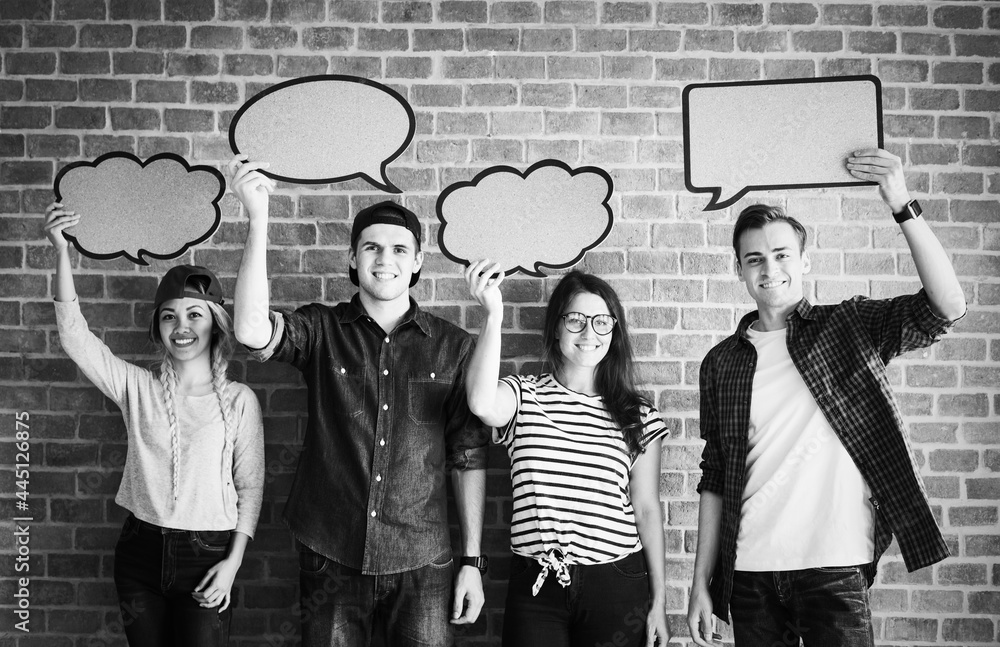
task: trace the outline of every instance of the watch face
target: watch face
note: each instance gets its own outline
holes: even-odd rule
[[[907,206],[906,209],[910,212],[911,218],[915,218],[919,217],[922,213],[922,209],[920,205],[916,200],[912,200]]]

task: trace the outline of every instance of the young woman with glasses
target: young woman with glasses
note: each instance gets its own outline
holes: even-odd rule
[[[503,308],[499,264],[480,259],[464,272],[471,294],[486,312],[469,371],[467,392],[470,408],[484,423],[495,427],[494,440],[509,450],[513,488],[512,557],[503,631],[504,646],[597,645],[664,645],[669,638],[665,615],[665,590],[663,522],[659,499],[660,443],[667,430],[657,411],[635,386],[632,351],[622,306],[614,290],[600,278],[573,270],[562,278],[553,292],[546,311],[542,342],[550,373],[499,377]]]

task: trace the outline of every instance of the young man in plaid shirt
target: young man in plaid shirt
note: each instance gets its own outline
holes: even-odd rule
[[[698,546],[687,621],[696,645],[712,645],[712,614],[727,621],[731,611],[736,645],[804,645],[873,646],[868,592],[879,559],[895,534],[907,568],[912,571],[944,559],[949,554],[930,509],[909,448],[902,420],[884,368],[894,356],[935,343],[965,312],[965,298],[947,255],[909,196],[899,158],[881,149],[858,152],[847,160],[847,169],[858,179],[877,182],[882,197],[902,230],[923,288],[918,293],[884,300],[855,297],[837,305],[815,306],[803,297],[802,276],[809,271],[805,228],[778,208],[755,204],[741,212],[733,231],[738,273],[758,308],[741,320],[736,333],[710,350],[700,369],[701,434],[706,442],[703,454]]]

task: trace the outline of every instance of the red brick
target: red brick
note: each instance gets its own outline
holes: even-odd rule
[[[885,135],[889,137],[904,137],[931,138],[934,134],[934,120],[932,116],[912,115],[890,115],[884,115],[884,123],[883,123]]]
[[[535,2],[523,1],[515,1],[511,2],[497,2],[491,6],[491,12],[490,21],[496,23],[537,23],[541,22],[541,9],[539,4]]]
[[[983,83],[983,67],[982,63],[938,62],[933,66],[932,73],[932,82],[940,84],[979,84]]]
[[[401,29],[383,29],[361,28],[358,35],[358,49],[381,52],[388,51],[406,51],[409,47],[409,38],[407,30]]]
[[[163,53],[143,52],[115,52],[113,56],[115,74],[133,74],[155,76],[161,74],[165,68],[165,57]]]
[[[1000,91],[988,90],[965,90],[966,111],[1000,112]]]
[[[68,106],[56,108],[54,121],[57,128],[84,129],[92,129],[99,130],[104,128],[106,123],[106,110],[102,107],[93,108],[85,107]]]
[[[946,5],[935,8],[932,14],[932,22],[937,27],[957,29],[980,29],[983,24],[983,10],[978,6],[968,6]]]
[[[109,18],[113,20],[159,20],[161,17],[161,5],[159,0],[110,0],[109,13]]]
[[[56,0],[55,5],[55,18],[58,20],[104,20],[106,16],[106,4],[105,0]]]
[[[271,19],[275,22],[291,22],[296,23],[321,21],[325,19],[326,7],[324,0],[272,0]]]
[[[916,110],[956,110],[960,107],[958,90],[931,88],[909,88],[910,103],[911,107]]]
[[[876,7],[876,21],[878,25],[885,26],[926,26],[928,21],[928,11],[927,7],[916,5],[883,5]]]
[[[893,641],[936,641],[938,630],[938,621],[934,619],[907,617],[889,617],[884,620],[885,639]]]
[[[80,141],[76,135],[29,135],[27,142],[28,157],[52,157],[59,158],[76,157],[80,155]]]
[[[773,31],[741,32],[737,33],[737,47],[740,51],[744,51],[760,53],[786,51],[788,48],[788,43],[787,34],[783,32]]]
[[[685,33],[683,44],[686,51],[701,51],[730,52],[734,51],[734,32],[730,30],[710,30],[688,29]]]
[[[483,23],[487,22],[488,10],[488,3],[480,0],[444,0],[438,7],[438,21],[444,23],[448,22],[465,23]]]
[[[708,63],[707,59],[685,58],[664,58],[655,60],[656,70],[656,81],[689,81],[704,80],[708,78]]]
[[[828,52],[841,51],[843,48],[843,35],[840,31],[824,30],[812,30],[808,31],[792,31],[792,48],[797,51],[818,52]]]
[[[290,27],[280,26],[271,26],[267,27],[253,26],[249,26],[246,33],[248,42],[251,48],[258,49],[281,49],[290,48],[296,45],[298,38],[296,30]]]
[[[49,184],[52,180],[52,166],[50,162],[38,162],[34,161],[16,162],[0,162],[0,183],[7,185],[30,184]]]
[[[573,30],[569,29],[557,28],[559,29],[524,29],[521,47],[522,51],[529,52],[572,51],[573,47]]]
[[[963,592],[959,591],[925,590],[915,590],[913,593],[912,610],[920,612],[941,613],[958,613],[962,611],[964,598]]]
[[[597,19],[595,3],[581,0],[548,0],[543,4],[544,21],[550,23],[587,24],[595,24]]]
[[[1000,146],[996,145],[976,145],[970,144],[965,146],[963,157],[963,164],[967,166],[996,167],[1000,166]]]
[[[842,76],[863,75],[871,73],[871,61],[865,58],[851,59],[827,59],[821,62],[820,76]],[[902,100],[892,103],[889,99],[892,88],[883,88],[884,108],[888,110],[902,108]]]
[[[607,23],[622,23],[645,24],[651,22],[653,15],[653,5],[647,2],[608,2],[603,5],[602,10],[602,22]]]
[[[22,48],[23,44],[23,26],[19,24],[2,24],[0,27],[0,47],[8,51]]]
[[[50,101],[57,102],[74,102],[77,98],[77,85],[75,81],[69,80],[39,79],[29,78],[24,81],[25,97],[28,101],[46,102]]]
[[[433,17],[433,9],[430,2],[424,2],[404,1],[402,2],[391,1],[382,3],[382,16],[381,21],[384,23],[428,23],[432,21]],[[485,7],[482,7],[484,17],[485,15]]]
[[[164,11],[165,19],[169,21],[187,22],[206,21],[212,20],[215,16],[215,3],[202,0],[164,0]]]
[[[23,75],[52,74],[56,68],[56,55],[52,52],[8,52],[4,54],[5,69],[8,74]]]
[[[657,23],[663,24],[700,25],[707,24],[709,19],[709,9],[705,3],[695,3],[681,2],[677,3],[659,2],[657,6]]]
[[[627,31],[622,29],[580,29],[577,33],[577,51],[582,52],[608,53],[625,51],[627,47]]]
[[[5,20],[52,20],[52,4],[51,0],[25,0],[21,2],[4,3],[0,8],[0,19]]]
[[[935,173],[932,189],[936,192],[948,194],[973,194],[977,195],[982,193],[984,184],[982,173]]]
[[[984,526],[996,526],[998,519],[998,511],[996,506],[960,506],[949,509],[949,525],[953,527]]]
[[[952,216],[954,221],[959,222],[996,222],[1000,221],[1000,207],[995,200],[952,200]]]
[[[975,614],[995,614],[996,609],[1000,608],[1000,591],[971,591],[968,593],[969,607],[969,612]],[[961,639],[966,641],[966,638]]]
[[[80,27],[80,47],[89,48],[122,48],[131,47],[133,40],[133,33],[131,25],[111,25],[89,24]]]
[[[986,499],[995,500],[1000,499],[1000,478],[966,478],[966,484],[968,499]]]
[[[714,81],[741,80],[754,80],[760,78],[760,62],[753,60],[715,59],[711,59],[709,67],[709,78]]]
[[[757,26],[763,24],[764,18],[764,7],[760,4],[738,4],[722,3],[712,5],[712,25],[719,25]]]
[[[810,59],[788,59],[784,60],[764,60],[764,78],[769,79],[807,78],[816,76],[815,63]]]
[[[947,56],[951,54],[951,42],[947,36],[939,34],[913,33],[903,33],[901,43],[901,53],[909,55],[934,56]]]
[[[26,28],[26,39],[30,47],[63,48],[71,47],[76,44],[77,35],[74,27],[70,25],[60,25],[29,23]]]
[[[866,26],[872,25],[873,20],[871,6],[862,4],[836,4],[822,6],[823,20],[824,24],[837,25]]]

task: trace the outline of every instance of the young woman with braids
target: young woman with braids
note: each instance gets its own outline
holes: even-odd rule
[[[230,318],[222,306],[221,286],[214,274],[205,268],[183,265],[168,270],[156,291],[149,337],[164,351],[157,373],[119,359],[89,330],[77,300],[67,242],[62,231],[78,223],[81,217],[55,202],[46,209],[45,233],[58,253],[54,292],[61,345],[85,375],[121,409],[127,431],[128,451],[116,502],[129,511],[115,550],[114,576],[126,635],[130,646],[220,646],[228,643],[232,584],[260,514],[264,476],[262,421],[257,397],[244,385],[229,381],[226,374],[232,343]]]
[[[508,447],[514,496],[511,535],[512,558],[503,626],[503,644],[508,647],[610,645],[665,645],[670,638],[666,623],[663,521],[659,500],[660,444],[667,430],[658,413],[635,386],[632,352],[622,306],[614,290],[601,278],[574,271],[561,278],[547,305],[542,341],[551,374],[506,376],[498,381],[503,311],[500,266],[483,259],[471,264],[465,273],[471,294],[486,312],[466,384],[470,409],[485,423],[496,428],[494,440]]]

